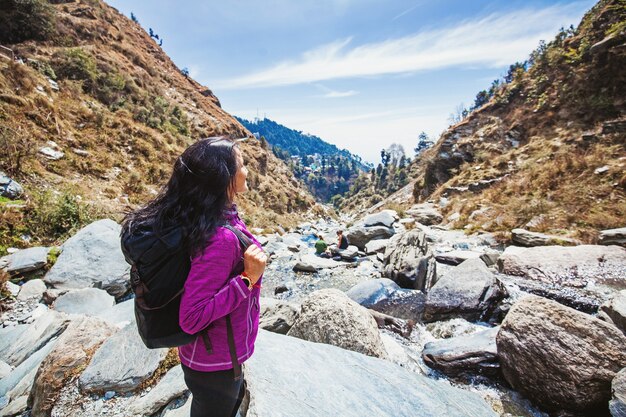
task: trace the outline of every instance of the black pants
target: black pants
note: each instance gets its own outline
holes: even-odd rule
[[[245,384],[243,378],[237,381],[234,380],[234,374],[233,369],[220,371],[208,372],[197,371],[181,364],[184,374],[185,382],[192,394],[191,417],[235,417],[245,393]]]

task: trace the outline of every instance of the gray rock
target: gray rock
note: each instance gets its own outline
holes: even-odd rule
[[[167,410],[162,416],[163,417],[189,417],[191,412],[191,410],[192,396],[190,396],[182,406],[178,408],[172,409]]]
[[[359,225],[355,225],[346,232],[346,236],[350,244],[355,246],[362,250],[364,250],[367,243],[373,240],[382,239],[387,239],[394,235],[394,229],[384,226],[375,226],[367,227]]]
[[[616,373],[626,366],[626,336],[614,326],[553,301],[535,296],[526,296],[515,303],[504,320],[497,338],[497,348],[503,375],[512,387],[548,411],[566,410],[572,412],[587,413],[595,409],[605,409],[611,397],[610,384]]]
[[[384,210],[377,213],[371,214],[365,217],[358,222],[361,225],[365,227],[378,226],[384,226],[388,228],[393,227],[393,224],[398,220],[398,216],[396,211],[392,210]]]
[[[472,334],[426,343],[422,355],[424,362],[430,367],[438,370],[451,377],[462,377],[468,379],[476,375],[482,375],[495,378],[500,372],[497,353],[496,338],[499,328],[491,328]]]
[[[424,310],[425,296],[423,292],[417,290],[403,289],[394,282],[386,278],[365,281],[354,286],[350,290],[346,292],[347,296],[364,307],[372,309],[391,316],[414,321],[420,321]]]
[[[626,246],[626,227],[622,228],[610,229],[604,230],[600,232],[599,240],[599,244],[604,245],[617,245]]]
[[[6,377],[11,371],[13,368],[5,362],[0,360],[0,379],[2,379]]]
[[[319,343],[329,344],[368,355],[385,358],[385,351],[378,330],[376,322],[367,310],[350,299],[341,291],[334,289],[324,289],[313,292],[302,302],[300,314],[287,335]]]
[[[534,232],[519,228],[511,230],[512,238],[512,242],[517,245],[528,247],[556,245],[567,246],[573,246],[581,244],[581,242],[575,239],[559,236],[550,235]]]
[[[103,311],[96,315],[98,317],[109,323],[121,328],[125,327],[127,325],[135,322],[134,305],[134,299],[130,299],[117,304]]]
[[[481,257],[484,253],[468,250],[452,250],[452,251],[435,254],[436,261],[450,265],[458,265],[469,259],[476,259]]]
[[[64,315],[51,311],[36,318],[30,325],[21,325],[0,330],[0,359],[13,366],[17,366],[49,342],[54,337],[60,334],[67,326],[68,321]]]
[[[300,311],[300,306],[297,304],[277,299],[262,297],[260,301],[261,310],[260,308],[259,328],[260,327],[266,330],[282,334],[286,334],[293,325],[297,318]]]
[[[312,254],[308,254],[306,255],[302,255],[298,261],[293,268],[294,271],[311,272],[315,272],[322,269],[335,268],[343,264],[343,263],[326,258],[322,258]]]
[[[622,290],[614,295],[615,296],[600,306],[600,311],[605,314],[608,319],[619,329],[626,334],[626,290]]]
[[[20,184],[4,174],[3,172],[0,172],[0,196],[6,197],[10,199],[15,199],[21,196],[24,192],[22,187]]]
[[[406,214],[411,216],[416,219],[416,221],[424,225],[432,225],[441,223],[443,217],[439,211],[437,210],[435,205],[428,203],[424,203],[422,204],[416,204],[406,211]]]
[[[611,390],[612,392],[612,398],[609,404],[609,409],[613,417],[626,417],[626,367],[616,374],[616,375],[612,382]]]
[[[27,359],[22,362],[14,369],[10,372],[8,376],[0,380],[0,397],[7,396],[11,399],[11,395],[6,395],[11,391],[15,389],[18,384],[26,377],[28,377],[30,382],[30,377],[34,377],[34,373],[46,356],[53,348],[55,340],[51,340],[39,349],[33,352]],[[20,396],[16,394],[14,398]],[[22,392],[17,394],[23,394]]]
[[[487,320],[493,312],[498,304],[507,294],[506,290],[503,285],[486,266],[480,259],[471,259],[452,269],[439,280],[430,290],[427,295],[423,319],[428,322],[448,319],[456,317],[464,318],[470,321]]]
[[[39,279],[31,279],[22,285],[18,294],[17,299],[21,301],[30,300],[34,300],[38,301],[42,298],[44,293],[46,290],[46,286],[43,280]]]
[[[115,299],[105,291],[97,288],[82,288],[84,289],[72,290],[62,295],[56,299],[53,306],[55,310],[69,314],[84,314],[90,316],[94,316],[111,307],[115,304]]]
[[[436,279],[435,268],[435,260],[427,244],[424,233],[418,230],[412,230],[400,235],[394,236],[387,248],[384,255],[383,263],[384,267],[383,272],[383,276],[391,279],[404,288],[414,289],[427,292],[434,283]]]
[[[17,297],[21,288],[19,285],[15,284],[10,281],[7,281],[5,284],[5,288],[13,297]]]
[[[28,408],[27,403],[28,395],[24,395],[12,400],[6,407],[0,410],[0,417],[9,416],[17,416],[22,414]]]
[[[359,252],[357,247],[353,245],[349,245],[346,249],[338,251],[338,255],[343,259],[341,260],[351,261],[357,256]]]
[[[257,239],[262,246],[265,246],[269,243],[269,239],[265,236],[261,236],[257,237]]]
[[[385,250],[390,240],[388,239],[379,239],[377,240],[373,240],[369,242],[365,245],[365,253],[369,255],[377,253],[384,253]]]
[[[581,245],[572,247],[548,246],[512,250],[509,246],[497,261],[500,272],[546,283],[572,287],[584,287],[590,285],[600,284],[619,289],[626,289],[626,276],[625,272],[626,258],[626,248],[615,246],[589,245]]]
[[[500,254],[501,253],[493,251],[489,251],[482,254],[481,253],[480,259],[489,267],[497,264]]]
[[[128,392],[137,388],[140,384],[151,376],[165,357],[168,349],[149,349],[145,347],[134,324],[130,324],[105,341],[95,353],[89,365],[79,378],[79,385],[82,392],[103,392],[111,390],[118,392]]]
[[[37,371],[30,395],[29,404],[32,408],[32,415],[36,417],[50,415],[51,410],[63,387],[68,383],[70,379],[78,375],[79,370],[84,368],[88,363],[95,350],[103,341],[117,330],[112,326],[99,319],[88,317],[78,317],[71,321],[64,333],[57,340],[54,347],[42,362]]]
[[[55,288],[68,289],[75,289],[91,287],[100,287],[116,297],[124,295],[129,289],[129,274],[130,266],[126,263],[120,247],[120,226],[112,220],[106,219],[94,222],[82,229],[63,244],[63,251],[54,265],[43,279]]]
[[[142,397],[136,398],[132,403],[130,410],[133,415],[148,416],[152,415],[168,404],[172,400],[182,396],[187,390],[182,369],[179,364],[169,370],[156,386],[151,389],[147,394]]]
[[[56,150],[51,147],[43,147],[39,148],[39,153],[43,155],[47,158],[51,160],[56,160],[60,159],[64,157],[64,153]]]
[[[288,416],[311,417],[340,415],[344,417],[379,416],[402,416],[439,417],[444,415],[448,417],[484,417],[497,416],[479,395],[453,387],[444,382],[431,379],[405,369],[393,363],[328,345],[308,342],[261,330],[256,342],[255,353],[244,365],[249,394],[247,412],[247,417],[276,416]],[[294,379],[293,374],[302,376]]]
[[[7,272],[12,275],[21,274],[37,270],[42,268],[46,265],[49,248],[45,247],[33,247],[21,250],[15,253],[10,256],[10,263],[7,269]]]

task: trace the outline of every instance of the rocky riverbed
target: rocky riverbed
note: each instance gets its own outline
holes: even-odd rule
[[[624,370],[626,366],[626,248],[616,245],[593,245],[553,246],[554,238],[514,233],[516,245],[505,247],[488,234],[470,235],[443,227],[433,205],[414,206],[403,219],[390,209],[359,219],[314,219],[283,235],[259,236],[271,261],[264,276],[261,307],[261,327],[254,356],[243,365],[249,388],[239,413],[243,416],[304,415],[474,416],[625,415]],[[85,227],[65,243],[51,269],[48,247],[22,250],[0,260],[0,266],[14,277],[6,289],[11,294],[0,320],[0,416],[188,416],[190,402],[174,350],[146,350],[136,332],[126,264],[119,249],[119,226],[111,220],[102,220]],[[336,230],[343,229],[352,245],[331,260],[315,256],[313,246],[318,235],[333,243]]]

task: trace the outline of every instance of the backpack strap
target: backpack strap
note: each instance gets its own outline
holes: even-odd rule
[[[226,315],[227,333],[228,342],[231,359],[233,365],[234,377],[235,380],[240,380],[242,377],[242,373],[241,366],[238,362],[230,314]],[[243,254],[252,243],[253,243],[251,239],[238,229],[229,224],[223,224],[222,226],[226,228],[235,234],[239,242],[242,249],[242,257],[243,259]],[[213,350],[206,329],[201,332],[201,336],[207,352],[211,354]]]

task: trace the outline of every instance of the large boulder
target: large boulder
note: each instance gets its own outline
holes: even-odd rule
[[[115,299],[105,291],[97,288],[82,288],[84,289],[72,290],[58,297],[54,303],[54,309],[69,314],[84,314],[90,316],[95,316],[112,307],[115,303]]]
[[[626,246],[626,226],[621,228],[611,229],[604,230],[600,232],[599,240],[599,244],[604,245],[617,245]]]
[[[599,284],[619,289],[626,289],[626,275],[623,270],[626,263],[626,248],[615,246],[589,245],[580,245],[571,247],[551,246],[536,247],[512,250],[507,248],[498,260],[498,269],[503,273],[540,281],[551,284],[574,287],[582,287]]]
[[[383,276],[391,279],[404,288],[414,289],[427,292],[434,283],[436,279],[435,268],[435,260],[432,253],[429,248],[423,232],[416,230],[412,230],[400,235],[394,236],[386,250],[383,259],[384,270],[383,271]]]
[[[527,296],[514,304],[503,322],[497,337],[497,348],[503,375],[513,388],[549,411],[566,410],[579,413],[591,413],[605,410],[611,397],[611,382],[617,372],[626,366],[626,336],[615,327],[591,316],[538,296]]]
[[[476,375],[482,375],[490,377],[498,376],[500,370],[497,353],[496,338],[499,328],[493,328],[468,335],[460,336],[427,343],[422,353],[422,358],[428,366],[452,377],[462,377],[468,379]]]
[[[612,417],[626,417],[626,367],[616,374],[612,382],[612,398],[609,403],[609,407]]]
[[[37,270],[42,268],[46,265],[49,248],[45,247],[33,247],[24,249],[12,254],[10,257],[10,262],[7,271],[9,274],[14,275],[21,274]]]
[[[68,320],[66,316],[52,311],[50,311],[36,318],[30,325],[22,325],[0,329],[0,359],[13,366],[17,366],[45,345],[53,338],[63,332],[67,326]]]
[[[382,210],[380,212],[368,215],[357,223],[366,227],[377,226],[384,226],[388,228],[392,228],[394,223],[399,219],[396,211],[392,210]]]
[[[430,225],[439,224],[443,220],[443,216],[439,212],[433,204],[427,203],[423,203],[414,205],[404,213],[414,218],[418,222],[424,225]]]
[[[177,365],[169,370],[156,386],[145,395],[136,399],[129,408],[132,415],[143,416],[150,416],[154,414],[174,399],[182,396],[187,390],[181,365]]]
[[[136,319],[134,311],[134,299],[130,299],[117,304],[100,312],[97,316],[105,321],[118,327],[118,328],[122,328],[131,323],[134,323]]]
[[[78,317],[70,323],[64,333],[60,336],[51,352],[45,358],[38,369],[29,399],[29,405],[32,409],[31,413],[33,417],[44,417],[49,415],[56,398],[66,383],[88,364],[94,351],[105,339],[113,334],[117,329],[98,319],[87,317]]]
[[[394,229],[386,226],[372,226],[368,227],[361,225],[355,225],[345,232],[350,244],[359,248],[359,250],[364,250],[367,243],[373,240],[380,239],[387,239],[394,235]]]
[[[259,327],[269,331],[284,334],[286,334],[293,325],[298,316],[300,309],[299,305],[289,302],[266,297],[262,297],[260,301],[261,310],[260,308]]]
[[[448,271],[430,290],[427,295],[423,319],[427,322],[443,320],[458,317],[471,321],[488,320],[495,310],[499,302],[506,297],[507,292],[504,286],[486,266],[481,259],[470,259]]]
[[[455,266],[460,264],[469,259],[473,259],[480,258],[482,259],[483,253],[481,252],[469,250],[453,250],[451,251],[436,253],[435,257],[436,261],[442,263]]]
[[[5,414],[6,410],[5,407],[9,408],[12,404],[10,403],[20,400],[20,398],[28,395],[32,385],[38,368],[42,362],[55,345],[55,340],[49,340],[46,344],[36,351],[14,369],[4,378],[0,382],[0,414]]]
[[[39,279],[31,279],[23,284],[20,289],[17,299],[20,301],[33,300],[38,302],[43,296],[46,290],[46,286],[43,280]]]
[[[364,248],[365,253],[369,255],[379,253],[384,253],[388,244],[389,244],[389,239],[377,239],[379,240],[375,240],[368,242],[365,246],[365,250]]]
[[[111,219],[103,219],[90,224],[82,229],[64,243],[62,252],[54,265],[44,278],[47,283],[55,288],[68,289],[77,289],[91,287],[97,287],[105,290],[115,297],[120,297],[129,291],[129,275],[130,267],[125,260],[120,247],[120,235],[121,227]]]
[[[319,343],[325,343],[372,356],[384,358],[385,352],[383,344],[379,334],[376,322],[367,310],[350,299],[341,291],[334,289],[322,289],[312,293],[302,302],[300,315],[288,332],[287,335]]]
[[[364,307],[372,309],[391,316],[409,320],[420,321],[424,310],[425,296],[423,292],[416,290],[403,289],[394,282],[386,278],[369,280],[355,285],[346,292],[347,296]]]
[[[322,258],[313,254],[309,254],[305,255],[302,255],[292,269],[295,271],[308,272],[315,272],[324,269],[336,268],[337,267],[343,265],[343,263],[330,259],[326,258]]]
[[[622,290],[614,295],[612,298],[600,306],[599,318],[609,321],[626,334],[626,290]]]
[[[244,365],[248,392],[245,400],[247,417],[280,416],[294,416],[307,417],[330,416],[357,417],[374,415],[379,416],[462,417],[496,417],[495,413],[479,395],[418,374],[388,361],[337,348],[329,345],[314,343],[260,330],[255,346],[255,353]],[[296,374],[301,377],[292,378]]]
[[[567,246],[572,246],[579,245],[580,241],[570,238],[545,234],[536,232],[532,232],[521,228],[516,228],[511,231],[511,239],[514,244],[527,247],[544,246],[554,245]]]
[[[134,324],[130,324],[105,341],[95,353],[89,365],[79,378],[79,385],[82,392],[103,392],[107,391],[126,392],[132,391],[153,374],[167,354],[168,349],[147,349],[143,343]]]

